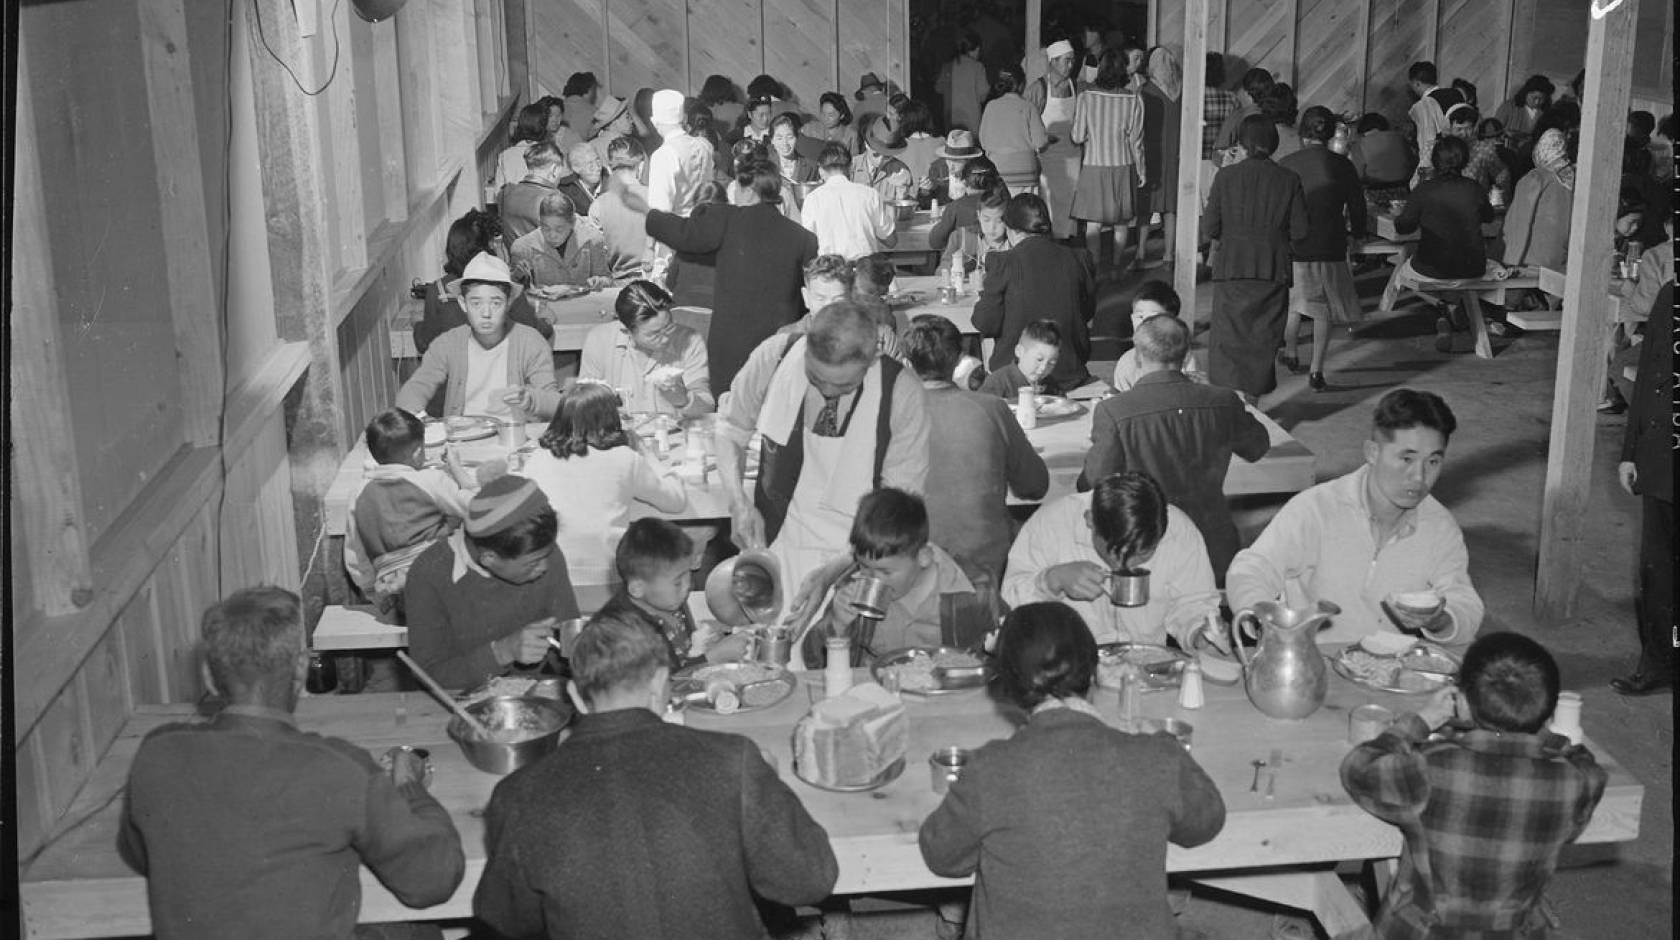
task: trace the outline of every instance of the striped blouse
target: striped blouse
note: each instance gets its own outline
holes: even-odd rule
[[[1076,101],[1071,137],[1074,142],[1083,144],[1083,166],[1139,166],[1141,171],[1143,138],[1144,106],[1140,96],[1130,91],[1111,92],[1088,89],[1080,93]]]

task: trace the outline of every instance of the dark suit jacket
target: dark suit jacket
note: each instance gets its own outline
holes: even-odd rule
[[[988,255],[985,280],[971,319],[981,336],[997,339],[988,367],[994,371],[1014,362],[1014,349],[1026,324],[1037,319],[1052,319],[1062,331],[1060,358],[1051,378],[1062,388],[1076,388],[1089,378],[1085,365],[1090,355],[1088,324],[1094,313],[1094,273],[1087,257],[1044,236],[1029,236],[1009,250]]]
[[[561,191],[556,188],[529,181],[520,181],[505,185],[502,189],[498,201],[498,215],[503,227],[506,242],[510,245],[518,238],[539,227],[539,208],[541,200],[548,195]]]
[[[1247,159],[1219,170],[1214,178],[1201,224],[1201,237],[1219,240],[1213,263],[1214,280],[1256,279],[1288,284],[1291,279],[1291,244],[1308,236],[1308,218],[1301,178],[1268,159]]]
[[[1637,470],[1637,489],[1644,496],[1673,504],[1672,453],[1673,429],[1671,419],[1673,388],[1673,299],[1674,283],[1671,279],[1658,293],[1646,326],[1624,434],[1620,460],[1634,462]]]
[[[817,236],[784,216],[776,205],[761,204],[745,207],[718,205],[686,218],[653,209],[648,215],[647,232],[679,252],[716,253],[713,317],[707,343],[713,392],[718,394],[727,389],[753,349],[782,326],[797,321],[802,314],[803,267],[817,256]]]
[[[1233,453],[1250,462],[1259,459],[1269,450],[1269,437],[1263,425],[1247,411],[1239,397],[1229,389],[1192,382],[1180,371],[1147,373],[1130,389],[1100,403],[1093,414],[1092,443],[1078,487],[1081,491],[1108,474],[1130,470],[1145,471],[1160,484],[1169,501],[1189,515],[1203,535],[1216,577],[1222,578],[1239,546],[1239,537],[1222,487]]]
[[[791,906],[815,903],[830,894],[837,876],[837,864],[826,833],[746,737],[668,725],[648,709],[631,709],[578,716],[571,736],[554,753],[497,784],[485,813],[486,866],[474,897],[474,916],[507,937],[590,938],[767,937],[752,896]]]

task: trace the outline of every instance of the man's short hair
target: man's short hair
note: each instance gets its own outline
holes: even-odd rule
[[[1062,339],[1062,332],[1059,326],[1053,319],[1039,319],[1027,322],[1024,327],[1019,339],[1023,341],[1031,341],[1051,346],[1059,349]]]
[[[1266,94],[1270,92],[1275,83],[1275,79],[1270,71],[1262,68],[1251,68],[1242,78],[1241,87],[1251,100],[1257,104]]]
[[[1413,63],[1408,70],[1407,76],[1408,82],[1415,81],[1430,85],[1436,85],[1438,81],[1438,73],[1435,64],[1429,61],[1419,61]]]
[[[738,186],[754,191],[760,200],[766,204],[779,205],[782,200],[781,192],[782,178],[779,170],[773,162],[765,157],[755,154],[739,159],[735,165],[734,180]]]
[[[1005,224],[1007,224],[1008,207],[1013,201],[1006,187],[999,185],[981,191],[977,209],[1003,210],[1005,214]]]
[[[613,169],[632,168],[646,158],[646,151],[639,139],[629,134],[611,139],[607,148],[609,167]]]
[[[1656,125],[1656,132],[1662,136],[1671,140],[1675,139],[1676,131],[1675,117],[1673,113],[1669,113],[1660,118]]]
[[[896,269],[891,259],[885,254],[877,253],[860,258],[852,264],[854,275],[853,290],[860,301],[865,297],[881,297],[886,293],[896,274]]]
[[[298,653],[304,649],[304,644],[299,597],[288,590],[274,586],[257,586],[240,590],[205,610],[201,624],[203,654],[213,680],[224,695],[235,689],[249,688],[263,681],[289,678],[295,668]]]
[[[621,580],[627,584],[633,578],[647,580],[656,576],[665,568],[678,563],[690,565],[694,554],[693,540],[681,527],[667,520],[654,518],[643,518],[630,522],[615,551],[615,568]]]
[[[1106,552],[1124,564],[1158,546],[1166,531],[1168,502],[1158,483],[1147,472],[1127,471],[1108,475],[1097,481],[1092,490],[1091,519],[1093,535]]]
[[[649,682],[660,667],[670,665],[665,639],[650,626],[611,614],[596,614],[580,632],[572,647],[569,659],[578,694],[591,705],[599,698],[616,690]]]
[[[1540,731],[1551,717],[1556,705],[1560,683],[1559,669],[1553,656],[1535,640],[1517,633],[1501,631],[1482,635],[1474,641],[1465,653],[1459,675],[1459,684],[1474,719],[1478,724],[1495,731],[1530,734]]]
[[[1372,439],[1392,440],[1395,432],[1421,426],[1438,431],[1448,440],[1456,430],[1456,419],[1451,409],[1440,396],[1430,392],[1401,388],[1389,392],[1380,399],[1373,414]]]
[[[831,253],[817,256],[805,266],[803,273],[804,284],[808,285],[817,280],[831,280],[844,284],[849,292],[855,284],[855,269],[852,263],[840,255]]]
[[[1299,127],[1300,138],[1304,141],[1328,142],[1335,135],[1337,123],[1334,114],[1327,108],[1316,105],[1308,108],[1301,116]]]
[[[543,140],[547,132],[548,110],[544,105],[532,103],[522,107],[518,115],[511,137],[512,142],[533,142]]]
[[[1259,158],[1269,158],[1278,147],[1279,137],[1276,124],[1271,118],[1261,114],[1253,114],[1244,118],[1239,127],[1238,139],[1248,156]]]
[[[807,347],[811,355],[819,362],[832,366],[873,361],[879,350],[879,337],[876,320],[862,305],[850,300],[839,300],[813,313],[807,337]]]
[[[1143,283],[1133,298],[1133,305],[1140,301],[1152,302],[1160,306],[1168,313],[1175,317],[1179,316],[1181,309],[1181,300],[1178,294],[1173,288],[1170,282],[1162,280],[1150,280]]]
[[[374,416],[364,431],[370,454],[380,464],[407,463],[416,446],[424,446],[424,425],[417,417],[402,409],[392,408]]]
[[[649,321],[670,310],[674,301],[672,295],[658,283],[642,279],[636,279],[627,284],[620,292],[615,301],[614,311],[619,322],[628,329],[633,329],[640,324]]]
[[[1357,132],[1362,134],[1372,131],[1386,131],[1391,129],[1391,124],[1385,116],[1376,112],[1368,112],[1361,117],[1356,128]]]
[[[1188,326],[1176,317],[1159,315],[1148,318],[1138,327],[1134,337],[1134,346],[1141,361],[1175,367],[1182,366],[1190,347],[1190,334]]]
[[[1432,148],[1431,163],[1437,175],[1448,175],[1460,173],[1468,163],[1469,152],[1467,143],[1459,137],[1443,135],[1437,138]]]
[[[929,543],[929,521],[925,504],[921,497],[896,488],[884,487],[862,496],[850,532],[850,543],[855,557],[866,560],[913,555]]]
[[[843,143],[837,142],[830,142],[823,147],[819,156],[818,165],[821,170],[837,170],[850,171],[852,156],[850,149]]]
[[[955,370],[962,357],[962,335],[954,323],[947,318],[936,314],[922,314],[914,317],[900,340],[900,347],[910,365],[921,379],[951,381]]]
[[[565,157],[551,140],[539,140],[531,145],[526,151],[524,159],[528,172],[559,166],[565,166]]]
[[[576,219],[576,208],[569,196],[563,193],[553,192],[544,196],[540,201],[538,214],[540,219],[553,218],[571,221]]]

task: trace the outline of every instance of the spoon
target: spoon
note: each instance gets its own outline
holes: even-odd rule
[[[1250,792],[1258,792],[1258,787],[1261,769],[1268,765],[1268,761],[1264,758],[1255,758],[1250,762],[1254,769],[1254,777],[1250,788]]]

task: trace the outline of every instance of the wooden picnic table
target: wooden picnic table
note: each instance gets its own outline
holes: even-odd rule
[[[1207,686],[1205,708],[1180,710],[1170,692],[1144,695],[1143,711],[1150,716],[1184,718],[1194,726],[1193,753],[1226,799],[1228,819],[1218,838],[1196,849],[1169,848],[1166,868],[1206,884],[1311,910],[1331,937],[1351,937],[1368,928],[1365,913],[1333,874],[1335,862],[1392,859],[1403,847],[1400,832],[1355,807],[1340,785],[1337,769],[1347,752],[1348,711],[1372,701],[1400,712],[1418,706],[1420,699],[1365,690],[1332,674],[1329,700],[1317,713],[1299,722],[1270,721],[1250,705],[1239,687]],[[822,674],[803,673],[790,698],[774,708],[726,717],[690,709],[687,720],[692,727],[745,734],[763,750],[829,836],[840,866],[835,893],[843,895],[961,885],[928,872],[917,848],[917,829],[940,799],[931,789],[927,756],[939,745],[975,746],[1010,735],[1020,716],[992,701],[982,690],[930,700],[906,695],[910,734],[906,769],[898,779],[871,793],[842,794],[816,789],[792,777],[791,728],[821,693]],[[144,878],[131,871],[115,852],[123,785],[143,735],[165,723],[195,719],[193,705],[143,706],[132,716],[67,814],[73,824],[24,869],[20,889],[26,934],[35,939],[142,936],[151,931]],[[453,919],[471,916],[471,898],[485,865],[483,810],[499,777],[473,770],[444,731],[448,713],[427,695],[418,692],[309,697],[299,703],[298,720],[303,730],[347,739],[376,756],[398,744],[426,747],[435,770],[431,791],[454,819],[467,857],[466,879],[448,902],[422,911],[403,907],[365,867],[361,872],[362,922]],[[1637,839],[1643,786],[1596,746],[1595,755],[1611,776],[1608,788],[1581,840],[1584,844]],[[1284,754],[1272,798],[1250,790],[1253,758],[1265,758],[1274,747]],[[1117,696],[1099,689],[1094,701],[1106,720],[1117,722]]]

